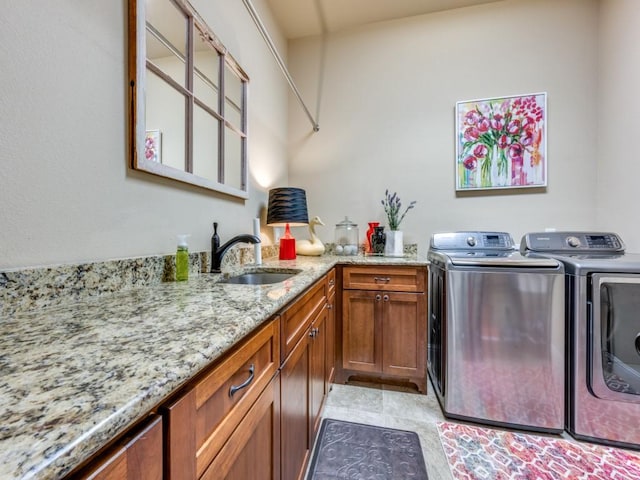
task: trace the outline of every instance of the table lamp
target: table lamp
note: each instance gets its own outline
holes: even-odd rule
[[[269,193],[267,219],[267,225],[275,227],[285,227],[285,234],[280,239],[279,260],[290,260],[296,258],[295,238],[291,235],[290,226],[303,226],[309,224],[305,190],[298,188],[288,187],[270,189]]]

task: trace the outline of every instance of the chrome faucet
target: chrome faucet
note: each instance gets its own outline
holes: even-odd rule
[[[211,273],[220,273],[222,269],[220,269],[222,258],[230,247],[237,243],[249,243],[256,244],[261,242],[260,238],[254,235],[248,234],[242,234],[234,237],[221,246],[219,237],[217,233],[218,222],[213,222],[214,232],[211,242],[212,248]]]

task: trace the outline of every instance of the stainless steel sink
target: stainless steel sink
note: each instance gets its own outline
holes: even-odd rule
[[[285,280],[292,277],[301,271],[289,271],[283,271],[273,272],[269,271],[249,272],[229,277],[221,281],[221,283],[234,284],[259,285],[272,284],[283,282]]]

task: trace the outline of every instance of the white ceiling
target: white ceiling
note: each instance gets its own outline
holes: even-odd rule
[[[377,22],[430,13],[457,8],[495,2],[499,0],[266,0],[272,11],[286,38],[291,39],[337,31],[356,26]]]

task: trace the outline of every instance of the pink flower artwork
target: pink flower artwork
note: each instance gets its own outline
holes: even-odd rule
[[[532,187],[543,187],[547,186],[546,167],[546,128],[547,116],[546,93],[532,94],[456,102],[456,190]]]
[[[146,160],[161,163],[161,132],[158,130],[147,130],[145,135],[144,152],[145,158]]]

